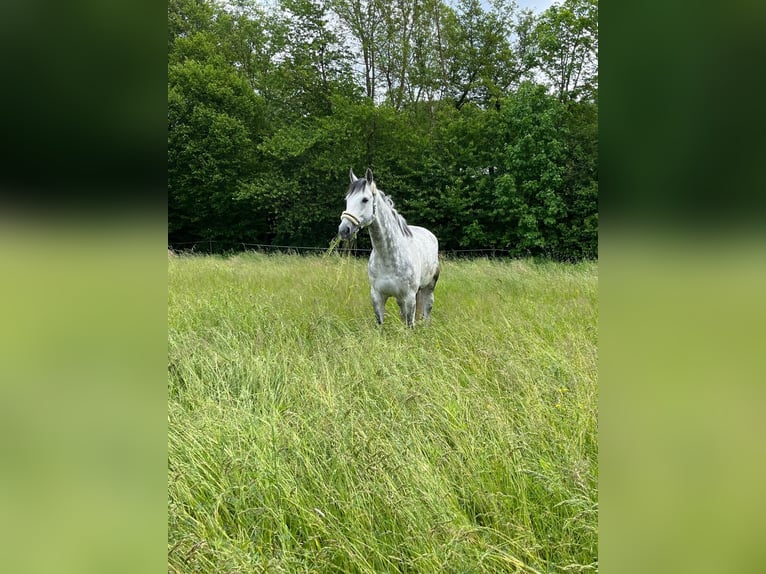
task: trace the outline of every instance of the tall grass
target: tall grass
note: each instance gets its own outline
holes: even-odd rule
[[[169,259],[169,570],[176,572],[573,572],[597,569],[597,263],[559,264],[527,261],[443,260],[431,324],[403,327],[394,300],[389,301],[385,325],[377,327],[371,308],[365,261],[339,257],[309,257],[249,254],[226,258],[185,256]]]

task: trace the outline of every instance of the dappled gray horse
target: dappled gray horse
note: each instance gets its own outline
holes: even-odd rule
[[[346,209],[342,214],[338,232],[342,239],[348,239],[361,229],[368,228],[373,247],[368,266],[372,303],[375,315],[379,324],[384,322],[385,304],[389,297],[396,297],[402,319],[408,326],[414,325],[416,314],[428,320],[434,301],[434,289],[439,277],[438,241],[434,235],[425,228],[408,225],[404,218],[394,209],[393,201],[376,187],[371,169],[367,168],[365,179],[359,179],[350,171],[351,182],[346,198]]]

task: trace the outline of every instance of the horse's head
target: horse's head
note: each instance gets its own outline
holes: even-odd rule
[[[377,197],[378,193],[373,180],[372,170],[368,168],[364,179],[357,178],[351,169],[350,174],[351,183],[346,198],[346,209],[341,216],[341,222],[338,230],[339,236],[343,239],[350,239],[358,230],[368,226],[373,220],[375,216]]]

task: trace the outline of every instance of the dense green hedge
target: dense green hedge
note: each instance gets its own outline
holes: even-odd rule
[[[336,231],[351,168],[360,173],[372,166],[379,187],[393,197],[400,212],[412,223],[432,228],[443,249],[500,248],[514,255],[542,255],[564,260],[597,256],[598,188],[597,88],[594,82],[558,88],[543,75],[554,76],[544,57],[550,22],[567,21],[558,13],[516,15],[514,32],[507,39],[508,54],[476,52],[472,59],[459,51],[461,46],[506,41],[492,35],[492,24],[512,15],[484,11],[477,2],[465,1],[457,11],[439,2],[445,62],[417,56],[413,48],[435,35],[411,29],[407,41],[416,55],[406,58],[408,79],[397,88],[383,84],[375,94],[359,80],[359,62],[349,41],[332,29],[328,15],[350,3],[316,3],[309,0],[283,1],[281,10],[263,11],[257,3],[240,2],[242,9],[225,11],[201,0],[174,0],[169,3],[168,138],[169,244],[212,239],[220,245],[247,243],[327,246]],[[518,73],[504,90],[490,80],[502,74],[501,64]],[[564,2],[576,15],[578,6],[596,6],[593,1]]]

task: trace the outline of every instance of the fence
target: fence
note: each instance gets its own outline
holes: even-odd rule
[[[253,251],[269,253],[306,254],[328,252],[329,247],[297,246],[263,244],[242,242],[207,240],[200,241],[168,243],[168,250],[175,252],[219,254],[246,251]],[[441,255],[460,257],[501,257],[508,256],[510,250],[494,248],[478,249],[446,250],[439,251]],[[342,247],[335,251],[354,256],[367,256],[372,250],[368,248]]]

